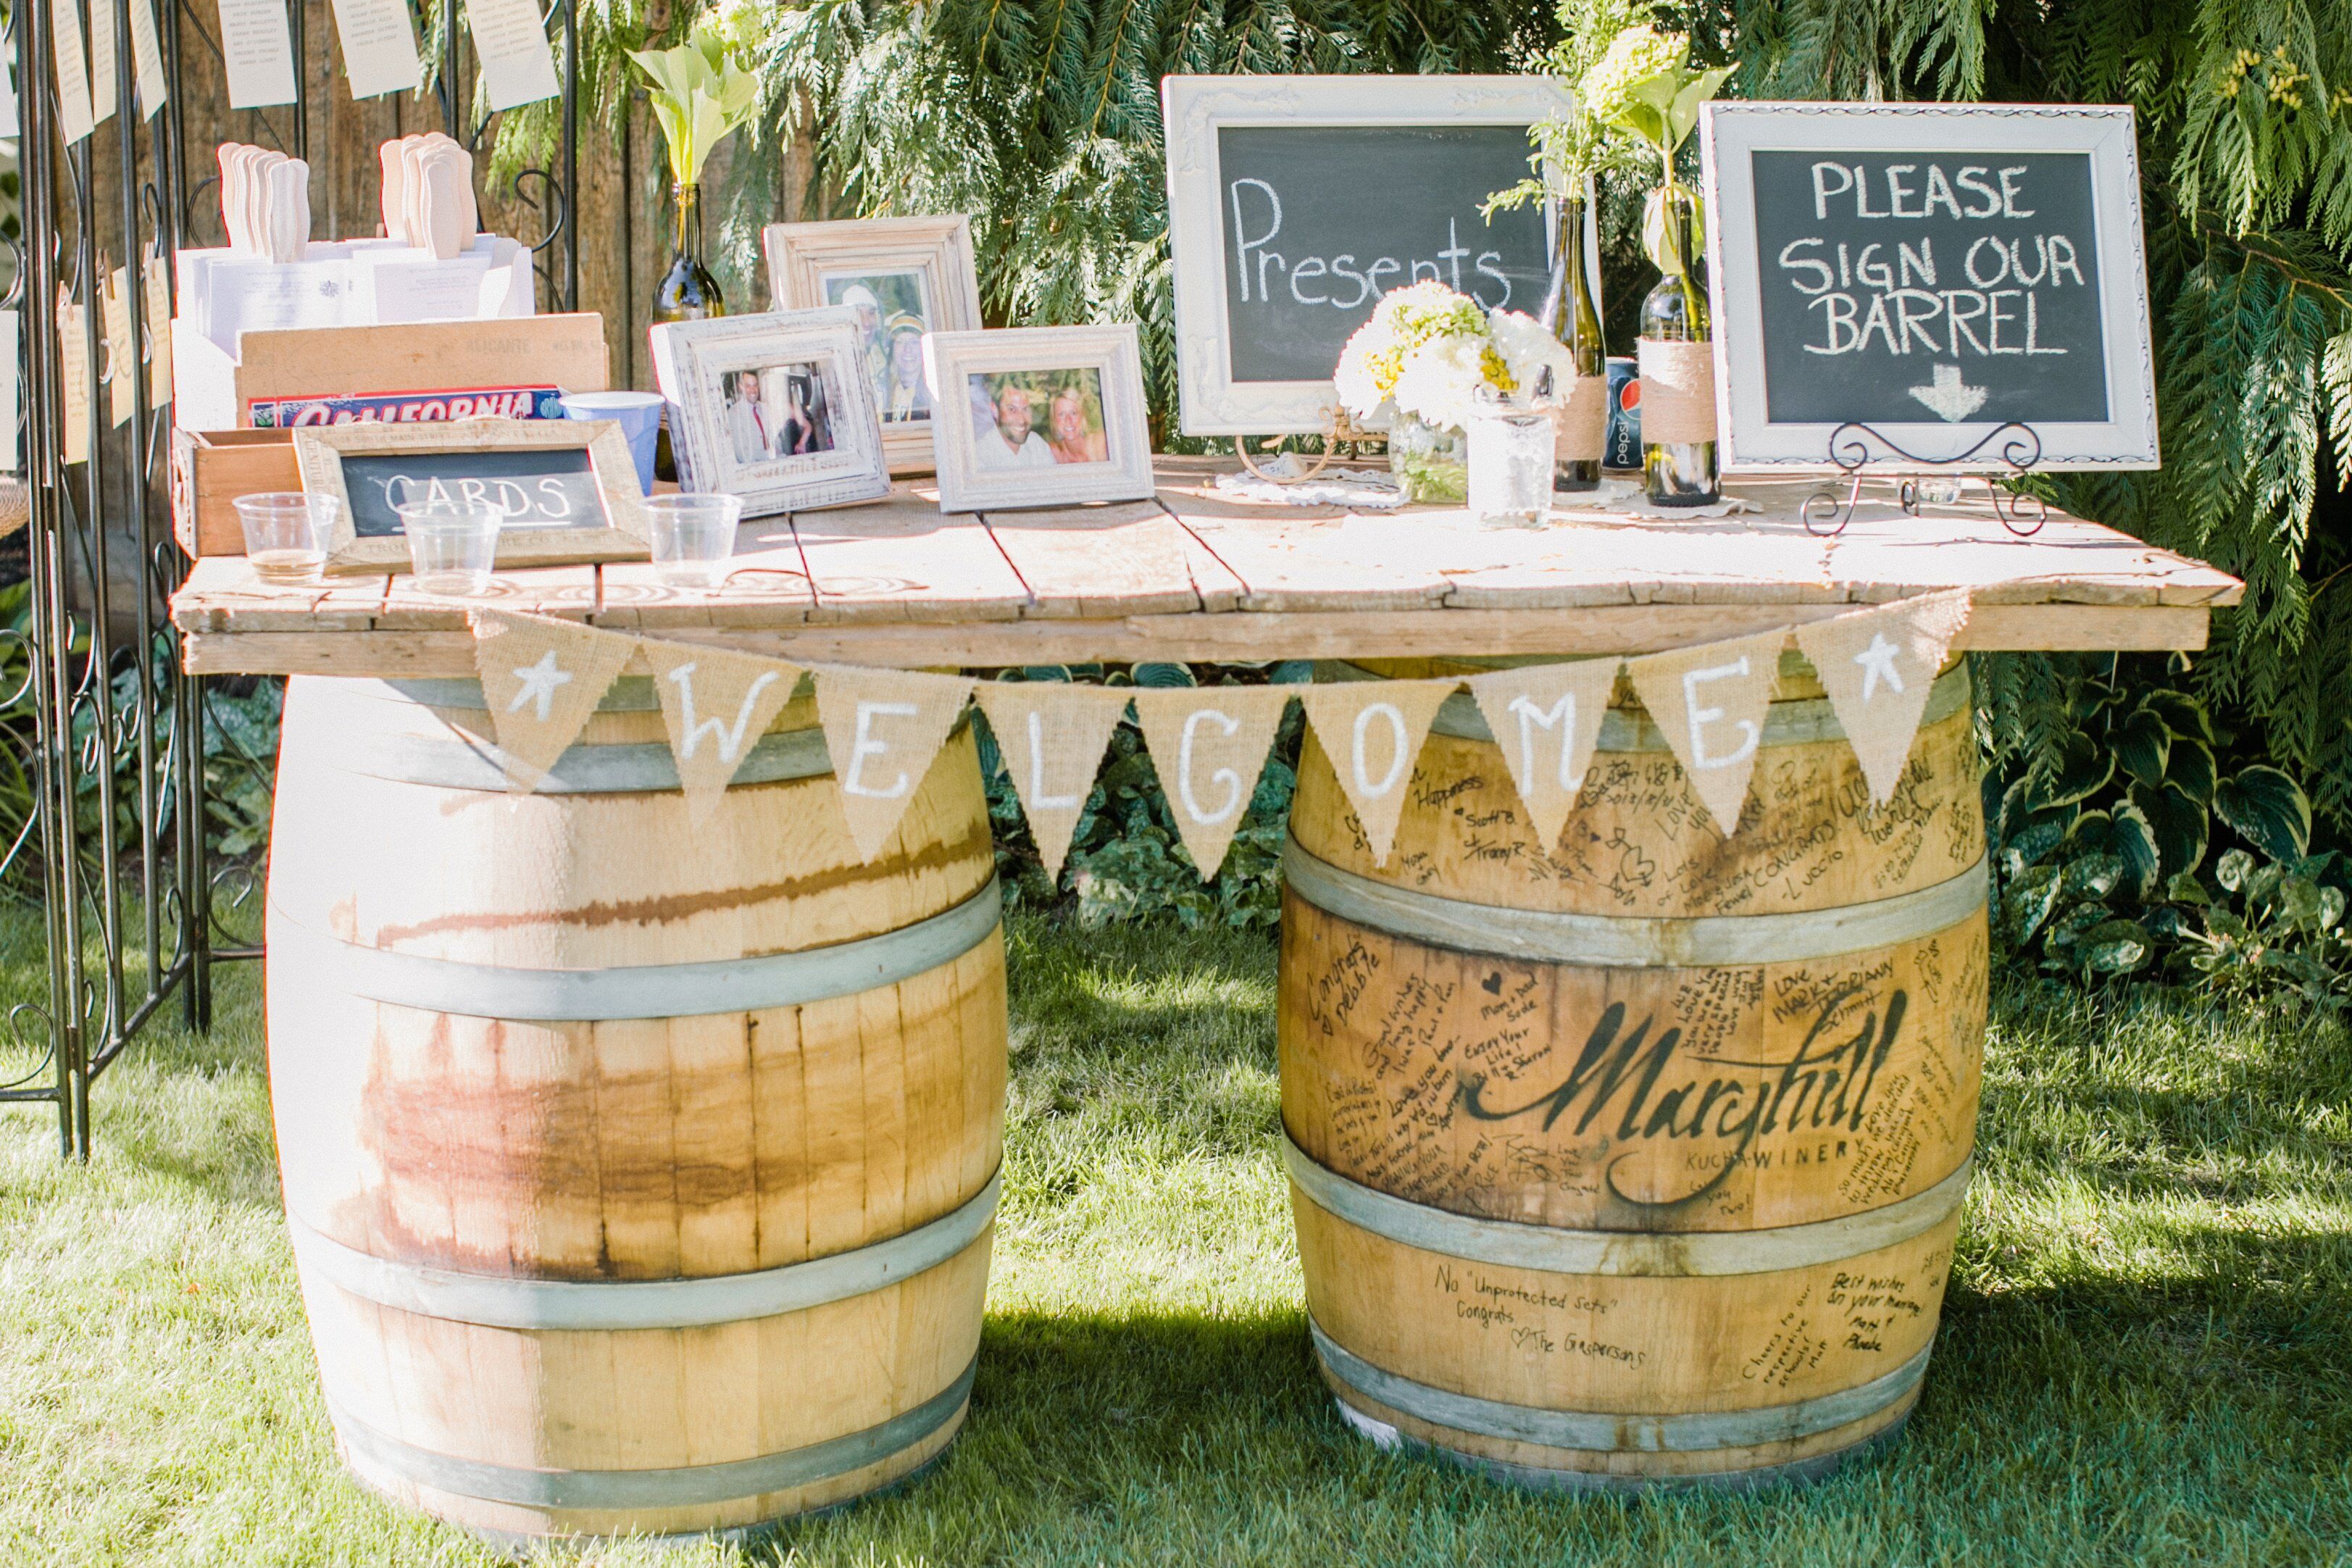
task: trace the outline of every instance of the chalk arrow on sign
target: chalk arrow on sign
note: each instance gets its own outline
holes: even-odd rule
[[[1965,385],[1959,369],[1957,365],[1934,365],[1932,384],[1908,388],[1909,395],[1925,405],[1947,422],[1957,423],[1973,414],[1983,405],[1989,395],[1987,388]]]

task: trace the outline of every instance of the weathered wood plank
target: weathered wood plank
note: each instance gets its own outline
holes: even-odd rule
[[[826,622],[886,622],[921,618],[982,621],[1016,619],[1032,603],[1029,592],[977,514],[941,514],[933,496],[901,484],[887,500],[863,506],[795,514],[792,523],[816,600],[811,619]]]
[[[754,519],[740,526],[728,577],[717,591],[674,588],[661,582],[649,563],[609,563],[600,569],[601,596],[593,619],[596,624],[627,630],[653,630],[681,626],[753,626],[795,623],[807,619],[816,607],[805,564],[788,518]]]
[[[1578,612],[1445,609],[1370,614],[1200,613],[1091,621],[1042,618],[1024,621],[811,623],[759,629],[680,626],[661,635],[795,659],[906,668],[993,668],[1052,662],[1306,658],[1399,658],[1461,655],[1642,653],[1748,633],[1838,613],[1836,605],[1691,606],[1623,605]],[[193,673],[294,673],[382,676],[466,673],[472,668],[470,637],[459,627],[443,630],[194,632],[185,640],[185,664]],[[2200,650],[2207,642],[2207,612],[2203,606],[1988,605],[1974,613],[1958,646],[1974,650]]]
[[[1202,607],[1186,555],[1184,529],[1154,500],[1097,507],[985,513],[982,521],[1032,596],[1026,616],[1062,618],[1098,618],[1111,616],[1181,613]]]

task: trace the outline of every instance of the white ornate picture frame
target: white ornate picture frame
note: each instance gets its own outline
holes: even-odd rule
[[[1181,429],[1187,436],[1243,436],[1322,431],[1339,405],[1331,380],[1238,381],[1232,373],[1232,334],[1223,265],[1228,237],[1220,158],[1220,132],[1231,127],[1531,127],[1573,106],[1570,95],[1547,79],[1534,76],[1170,76],[1162,81]],[[1368,204],[1380,201],[1379,190],[1361,193]]]
[[[2136,469],[2159,467],[2158,419],[2133,111],[2128,106],[1790,102],[1711,102],[1703,111],[1701,132],[1720,456],[1725,469],[1827,469],[1833,437],[1846,456],[1901,469],[1904,457],[1969,471],[2001,472],[2011,454],[2046,469]],[[1866,422],[1881,440],[1872,443],[1848,423],[1770,418],[1768,402],[1764,288],[1753,153],[1780,152],[1918,154],[1949,163],[1980,154],[2087,153],[2107,416],[2105,420],[2032,421],[2030,440],[1994,418],[1972,419],[1958,412],[1971,394],[1955,365],[1941,367],[1955,398],[1952,419],[1926,416],[1930,399],[1947,390],[1928,379],[1938,368],[1921,359],[1918,419],[1898,405]]]
[[[919,358],[900,341],[908,336],[901,316],[912,315],[922,332],[978,331],[983,328],[969,218],[960,215],[772,224],[761,234],[775,310],[835,308],[859,288],[876,300],[874,326],[889,355],[877,367],[875,398],[882,423],[884,449],[893,474],[929,472],[934,457],[927,411],[908,409],[904,377],[912,370],[919,385]]]
[[[930,334],[925,341],[927,378],[941,416],[932,421],[941,510],[959,512],[1146,500],[1156,493],[1136,327],[1128,322],[1115,326],[1034,328]],[[1017,446],[1007,437],[1008,428],[1023,434]]]
[[[672,442],[682,486],[688,490],[741,496],[747,518],[870,500],[888,494],[891,483],[869,382],[858,365],[859,342],[856,311],[841,309],[775,312],[657,324],[650,331],[656,381],[669,405]]]

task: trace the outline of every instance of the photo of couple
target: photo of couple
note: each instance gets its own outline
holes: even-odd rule
[[[932,404],[923,374],[922,339],[929,325],[920,270],[826,277],[823,282],[827,304],[851,308],[856,312],[862,367],[872,384],[879,416],[885,424],[929,420]]]
[[[974,468],[1002,470],[1107,462],[1108,456],[1102,405],[1100,371],[1093,366],[1065,369],[969,374],[968,395],[975,427]]]
[[[732,456],[738,465],[751,465],[785,458],[819,454],[835,449],[829,400],[821,369],[814,363],[800,362],[724,373],[724,419]]]

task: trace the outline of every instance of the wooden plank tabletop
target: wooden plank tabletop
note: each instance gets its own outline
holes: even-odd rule
[[[985,667],[1042,662],[1641,652],[1755,631],[1936,588],[1971,587],[1978,604],[1962,645],[1978,648],[2155,649],[2203,647],[2210,609],[2237,603],[2243,585],[2222,572],[2054,510],[2032,537],[2013,536],[1982,499],[1904,514],[1891,482],[1867,487],[1849,527],[1832,539],[1809,533],[1799,512],[1818,481],[1777,479],[1726,487],[1759,510],[1724,518],[1663,521],[1590,509],[1561,509],[1541,528],[1484,526],[1461,509],[1415,507],[1387,514],[1250,503],[1215,489],[1231,459],[1163,458],[1154,502],[943,516],[928,485],[902,485],[882,502],[746,522],[727,583],[711,592],[665,587],[644,563],[501,572],[487,604],[800,658],[882,665]],[[265,586],[238,556],[198,561],[172,605],[195,673],[470,674],[469,602],[415,594],[404,576],[337,578],[325,586]]]

